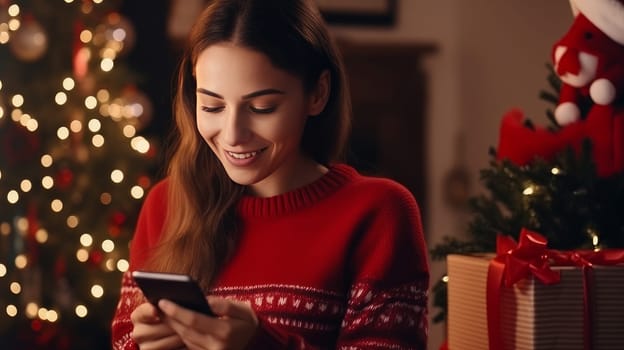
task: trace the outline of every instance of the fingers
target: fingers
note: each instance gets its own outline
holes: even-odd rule
[[[149,303],[143,303],[136,308],[131,314],[131,320],[133,324],[142,323],[156,323],[160,322],[159,312],[156,307]]]
[[[215,313],[221,316],[244,321],[250,322],[257,325],[258,321],[254,311],[249,304],[239,301],[226,299],[217,297],[209,296],[208,301],[211,307]]]
[[[185,344],[184,344],[179,336],[175,332],[171,335],[154,339],[143,339],[139,341],[134,339],[134,333],[133,338],[137,344],[139,344],[141,350],[170,350],[181,349],[185,348]]]
[[[161,300],[158,305],[159,309],[163,312],[163,322],[173,329],[190,349],[204,349],[209,344],[213,344],[209,348],[243,348],[255,333],[258,325],[257,318],[253,310],[248,304],[221,298],[209,298],[209,302],[214,308],[214,312],[221,316],[217,318],[204,315],[181,307],[167,300]]]

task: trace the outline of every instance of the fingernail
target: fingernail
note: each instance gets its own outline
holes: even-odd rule
[[[166,312],[170,311],[171,307],[171,303],[168,301],[164,299],[160,299],[158,303],[158,307],[164,312]]]

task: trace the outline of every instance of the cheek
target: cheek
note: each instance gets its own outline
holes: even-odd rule
[[[206,118],[197,118],[196,120],[196,124],[199,132],[202,137],[207,141],[215,134],[215,125]]]

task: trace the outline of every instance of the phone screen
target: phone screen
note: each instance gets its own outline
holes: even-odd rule
[[[211,316],[215,316],[205,298],[204,294],[199,286],[190,276],[181,274],[166,273],[139,271],[133,271],[132,275],[135,281],[149,302],[156,306],[160,299],[167,299],[185,308],[193,310]]]

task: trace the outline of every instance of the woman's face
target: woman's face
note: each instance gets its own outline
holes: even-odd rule
[[[293,177],[298,175],[299,167],[309,161],[303,155],[300,149],[300,143],[307,118],[314,112],[314,100],[304,92],[302,80],[287,72],[274,67],[265,55],[253,50],[225,43],[210,46],[199,55],[195,68],[197,91],[196,122],[200,134],[222,163],[229,177],[238,184],[250,186],[252,192],[265,196],[276,195],[287,190]]]

